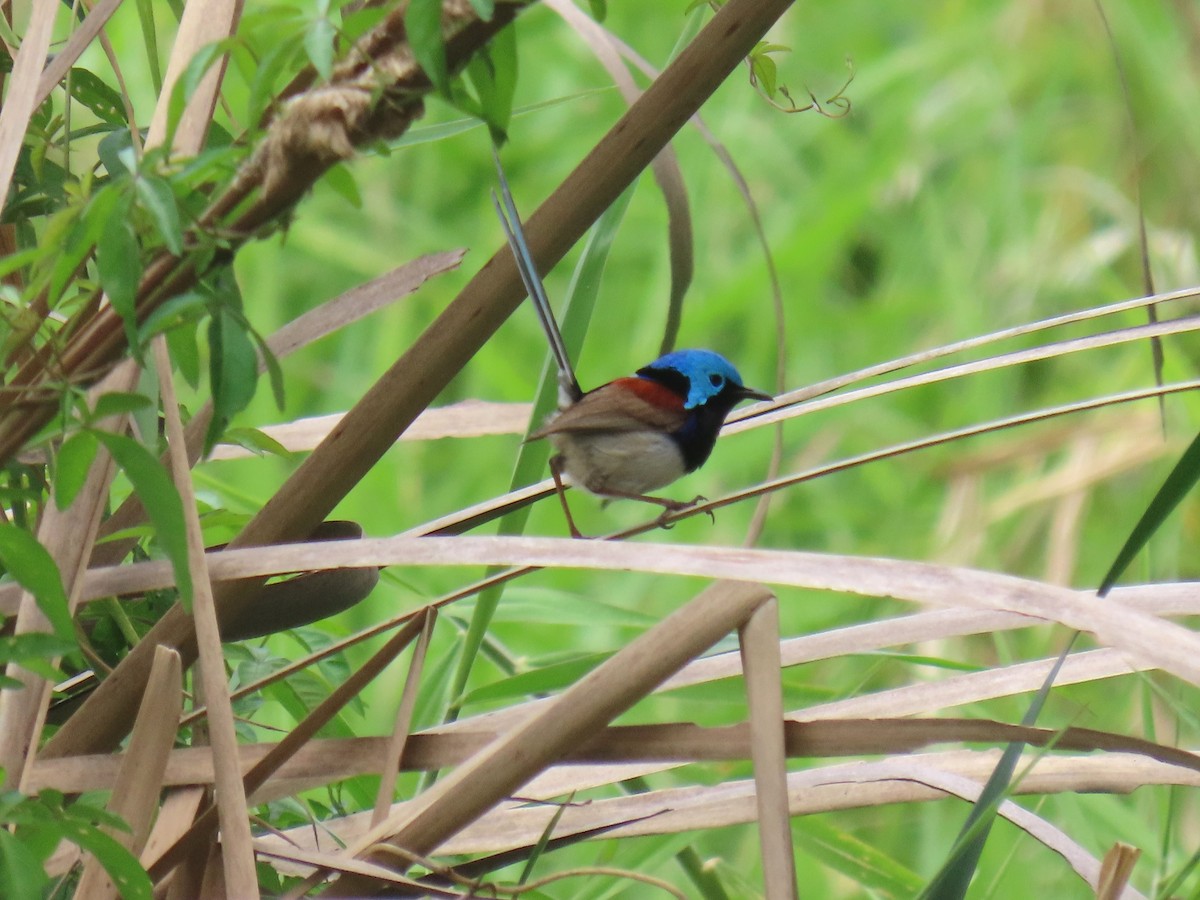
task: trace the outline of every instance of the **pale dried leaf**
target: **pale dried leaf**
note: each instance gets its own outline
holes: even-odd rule
[[[473,400],[466,400],[444,407],[426,409],[400,437],[400,441],[419,441],[449,438],[470,438],[488,435],[525,434],[532,406],[527,403],[501,403]],[[308,452],[326,438],[341,421],[344,414],[335,414],[304,418],[289,423],[264,427],[259,430],[291,452]],[[230,444],[220,444],[215,449],[208,459],[216,461],[252,457],[255,453],[242,447]]]
[[[620,838],[716,828],[751,822],[756,817],[754,783],[748,780],[647,792],[629,797],[596,799],[566,809],[555,835],[560,837],[615,825],[605,838]],[[944,791],[899,776],[893,760],[874,762],[851,762],[788,774],[788,805],[793,816],[882,805],[945,799]],[[1014,788],[1019,795],[1082,791],[1129,792],[1149,784],[1173,784],[1200,787],[1200,773],[1125,753],[1100,756],[1044,757]],[[558,809],[551,806],[526,806],[487,813],[437,849],[438,855],[494,853],[534,845]],[[1001,751],[965,751],[917,755],[903,763],[911,773],[935,769],[982,784],[996,765]],[[329,832],[318,836],[308,827],[290,829],[281,837],[262,838],[263,846],[284,848],[290,843],[305,849],[314,849],[317,840],[324,851],[336,850],[335,837],[351,842],[368,822],[364,813],[356,816],[324,823]]]
[[[1127,606],[1111,597],[1103,601],[1066,589],[1008,575],[919,562],[802,552],[642,543],[636,544],[521,537],[407,538],[399,537],[338,542],[324,547],[321,561],[314,561],[308,544],[225,550],[212,555],[212,578],[220,580],[320,569],[366,567],[376,565],[442,566],[447,565],[561,567],[635,571],[736,580],[756,579],[762,582],[937,605],[1012,612],[1094,634],[1101,642],[1130,654],[1138,664],[1157,667],[1200,685],[1200,635]],[[150,563],[91,572],[84,587],[85,598],[128,593],[171,585],[166,564]]]
[[[39,77],[47,60],[56,14],[61,4],[55,3],[33,4],[28,25],[13,63],[11,77],[5,80],[7,90],[0,113],[0,198],[9,198],[12,178],[30,119],[37,106]]]
[[[1043,659],[990,668],[979,672],[954,674],[938,681],[913,684],[818,705],[793,712],[796,717],[809,720],[886,715],[910,715],[949,708],[994,698],[1034,692],[1042,685],[1057,659]],[[1054,682],[1059,686],[1096,681],[1146,670],[1154,666],[1137,663],[1119,650],[1105,648],[1073,654],[1067,658]]]
[[[301,315],[282,327],[268,338],[268,346],[276,356],[284,357],[415,292],[429,279],[457,268],[466,254],[466,249],[458,249],[419,257],[380,276],[348,290],[337,297]]]

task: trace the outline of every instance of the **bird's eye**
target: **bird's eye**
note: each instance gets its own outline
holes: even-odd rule
[[[719,388],[723,385],[724,380],[723,376],[714,373],[709,376],[709,380],[713,387]]]

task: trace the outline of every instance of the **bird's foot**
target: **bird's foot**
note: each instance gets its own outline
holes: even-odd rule
[[[699,503],[706,502],[707,498],[702,495],[698,495],[689,501],[679,501],[666,498],[653,498],[665,508],[656,521],[657,526],[669,531],[674,526],[674,521],[670,520],[673,514],[693,508]],[[715,524],[715,516],[712,510],[704,510]]]

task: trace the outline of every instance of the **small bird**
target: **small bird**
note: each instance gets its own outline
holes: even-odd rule
[[[662,517],[697,504],[703,496],[687,502],[649,495],[701,466],[708,459],[726,417],[743,400],[771,401],[771,395],[746,387],[736,369],[723,356],[706,349],[679,350],[665,354],[628,377],[619,378],[586,393],[580,388],[543,286],[527,246],[518,214],[497,154],[496,164],[504,206],[493,191],[493,199],[523,282],[537,312],[557,364],[559,388],[559,410],[527,440],[548,438],[556,450],[549,464],[571,534],[576,538],[584,537],[574,523],[564,492],[563,474],[588,491],[602,497],[640,500],[663,507]]]

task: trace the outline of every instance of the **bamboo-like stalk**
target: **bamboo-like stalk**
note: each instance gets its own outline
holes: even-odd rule
[[[249,844],[251,839],[245,793],[238,764],[237,738],[225,669],[220,630],[213,600],[213,589],[206,562],[205,551],[185,444],[184,432],[172,381],[172,371],[165,338],[160,334],[153,341],[153,356],[158,375],[173,477],[182,501],[187,540],[188,564],[193,590],[193,618],[199,643],[200,675],[204,696],[210,712],[208,717],[216,777],[217,800],[223,843],[221,858],[224,869],[224,883],[231,897],[258,897],[257,873]]]
[[[760,842],[767,900],[795,900],[797,893],[796,873],[787,796],[786,746],[781,681],[782,672],[779,644],[779,606],[776,598],[771,598],[755,609],[739,630],[740,649],[747,693]]]

